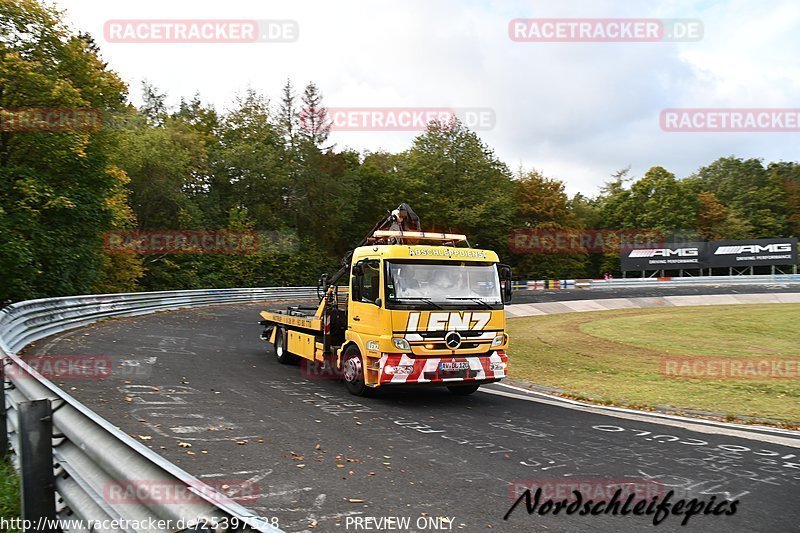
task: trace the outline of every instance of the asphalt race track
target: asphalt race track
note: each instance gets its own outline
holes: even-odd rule
[[[38,342],[26,354],[108,356],[113,362],[113,374],[102,379],[56,380],[65,390],[142,442],[264,517],[277,517],[281,528],[288,531],[378,531],[378,523],[356,520],[386,517],[409,518],[409,531],[640,531],[654,528],[652,516],[528,515],[523,502],[504,520],[518,489],[535,483],[561,495],[579,487],[607,501],[618,486],[648,496],[674,490],[674,499],[740,500],[734,516],[695,515],[684,528],[681,516],[667,516],[657,531],[797,532],[800,527],[800,440],[780,431],[748,431],[707,422],[691,422],[597,409],[579,409],[496,384],[470,397],[454,397],[446,389],[416,388],[381,390],[372,399],[349,396],[339,381],[279,364],[259,336],[258,313],[262,304],[214,307],[108,321]],[[552,291],[515,294],[515,303],[563,299],[700,293],[646,289],[634,291]],[[785,288],[734,287],[735,292],[767,292]]]

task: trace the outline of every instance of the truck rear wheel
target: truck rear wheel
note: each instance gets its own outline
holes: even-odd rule
[[[346,349],[343,359],[342,366],[342,374],[345,386],[350,393],[357,396],[362,396],[366,394],[368,389],[364,380],[364,374],[362,358],[358,348],[354,346],[351,346]]]
[[[472,394],[478,390],[481,384],[469,384],[467,385],[451,385],[447,386],[450,392],[456,395],[463,396]]]
[[[298,360],[297,356],[289,353],[286,347],[286,333],[284,329],[280,328],[276,332],[276,336],[274,346],[276,357],[280,364],[290,364],[295,362]]]

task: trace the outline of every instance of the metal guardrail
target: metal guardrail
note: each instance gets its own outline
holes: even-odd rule
[[[107,318],[140,315],[166,310],[212,305],[259,301],[315,298],[315,287],[291,288],[251,288],[112,294],[40,299],[15,303],[0,310],[0,354],[5,376],[4,384],[8,435],[17,463],[20,451],[20,404],[45,399],[50,401],[52,408],[52,448],[54,465],[57,514],[60,519],[82,520],[93,525],[91,531],[135,532],[164,531],[161,527],[154,529],[153,520],[170,520],[174,531],[178,524],[199,524],[197,530],[222,532],[229,531],[280,531],[231,499],[215,490],[124,433],[44,377],[16,354],[28,344],[48,336]],[[145,482],[174,489],[174,497],[168,502],[146,498],[140,502],[112,503],[103,494],[111,484],[125,482]],[[136,523],[142,527],[121,527]]]
[[[738,285],[800,285],[800,274],[777,274],[775,275],[746,275],[724,276],[673,277],[665,278],[630,278],[598,279],[539,280],[514,281],[514,290],[584,289],[647,287],[665,287]]]

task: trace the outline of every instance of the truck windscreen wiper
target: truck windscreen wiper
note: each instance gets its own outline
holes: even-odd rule
[[[449,297],[445,299],[452,300],[469,300],[473,301],[482,305],[486,308],[491,310],[495,309],[489,303],[479,298],[473,297]]]
[[[440,305],[436,303],[431,299],[427,297],[400,297],[402,298],[397,298],[397,300],[414,300],[423,301],[434,307],[438,309],[443,309]]]

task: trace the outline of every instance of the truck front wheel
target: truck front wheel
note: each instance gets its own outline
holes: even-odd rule
[[[358,348],[354,346],[351,346],[346,349],[343,359],[342,366],[342,373],[344,382],[347,389],[350,393],[357,396],[364,396],[368,390],[364,380],[364,374],[362,358]]]
[[[274,348],[277,360],[281,364],[290,364],[297,361],[297,357],[286,350],[286,332],[280,327],[276,332]]]

